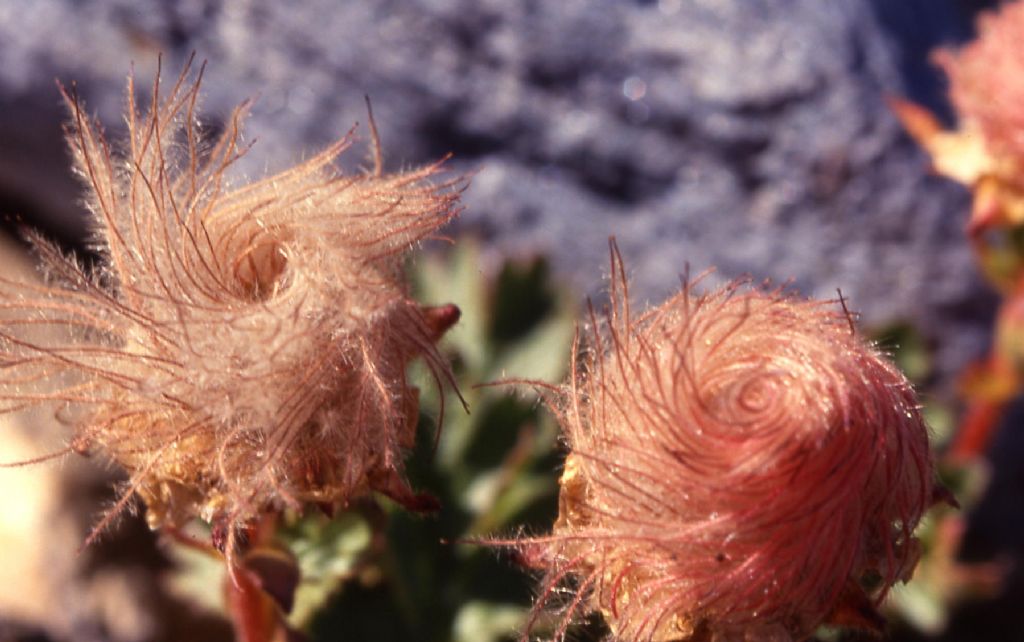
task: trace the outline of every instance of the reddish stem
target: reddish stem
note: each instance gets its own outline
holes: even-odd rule
[[[270,601],[245,569],[239,569],[234,575],[234,582],[230,578],[225,582],[227,607],[236,632],[236,642],[272,642],[276,628],[276,615]]]
[[[999,421],[1002,417],[1005,405],[1003,402],[979,401],[969,406],[961,423],[949,453],[949,457],[955,461],[973,460],[985,454],[992,439]]]

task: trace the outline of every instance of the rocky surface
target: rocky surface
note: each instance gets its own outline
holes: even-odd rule
[[[492,248],[507,253],[545,252],[584,292],[600,291],[608,235],[616,235],[635,278],[637,298],[657,300],[676,287],[686,262],[695,273],[716,265],[719,279],[744,275],[788,281],[806,293],[829,297],[840,287],[871,324],[913,318],[939,347],[941,372],[949,374],[982,349],[990,302],[978,284],[963,236],[964,192],[928,174],[925,158],[906,138],[884,104],[886,94],[908,94],[934,104],[942,91],[925,59],[929,48],[967,35],[971,6],[947,1],[663,0],[656,2],[523,2],[460,0],[360,3],[314,0],[297,9],[287,3],[187,1],[173,4],[119,0],[93,3],[10,1],[0,4],[0,185],[8,214],[32,216],[72,239],[82,232],[58,132],[63,113],[53,81],[76,82],[86,102],[115,133],[121,127],[124,79],[132,63],[142,84],[152,78],[158,51],[172,76],[192,50],[207,61],[205,115],[214,122],[250,94],[258,98],[247,132],[259,141],[243,166],[250,175],[286,165],[364,120],[363,94],[372,96],[390,166],[420,163],[454,151],[453,169],[476,172],[459,228],[485,236]]]
[[[600,293],[607,264],[607,237],[616,235],[634,279],[637,300],[657,300],[675,288],[687,262],[694,274],[716,265],[715,281],[747,274],[791,283],[805,293],[831,298],[839,287],[871,325],[909,319],[936,348],[941,385],[986,347],[994,301],[979,282],[962,232],[968,196],[958,187],[929,175],[925,157],[903,133],[884,103],[886,95],[907,95],[942,111],[942,82],[926,61],[930,48],[969,36],[972,13],[985,3],[962,0],[708,0],[508,2],[501,0],[383,0],[373,3],[182,0],[107,0],[100,2],[5,0],[0,10],[0,214],[38,224],[72,244],[85,230],[59,129],[65,115],[53,81],[72,82],[115,137],[122,128],[123,85],[131,64],[143,86],[152,79],[160,51],[166,76],[173,76],[192,50],[207,61],[203,115],[215,127],[237,101],[258,97],[246,135],[259,141],[241,166],[251,176],[286,166],[365,120],[363,94],[371,95],[389,167],[419,164],[453,151],[452,169],[475,173],[457,230],[484,237],[493,256],[544,253],[581,292]],[[366,159],[356,151],[347,159],[353,169]]]

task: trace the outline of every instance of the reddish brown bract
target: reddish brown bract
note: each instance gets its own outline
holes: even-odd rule
[[[919,554],[912,532],[931,501],[933,472],[926,433],[911,386],[892,364],[859,338],[837,303],[805,300],[739,283],[699,296],[690,286],[638,319],[630,316],[621,261],[614,258],[610,312],[604,324],[595,323],[590,342],[557,407],[570,453],[561,480],[560,514],[552,535],[525,541],[526,558],[549,571],[541,604],[569,585],[575,596],[558,636],[575,610],[602,612],[616,639],[629,641],[728,640],[801,640],[823,623],[877,625],[874,608],[894,582],[908,578]]]
[[[101,265],[91,272],[41,239],[35,243],[50,278],[46,286],[4,281],[0,295],[10,318],[0,334],[0,361],[6,370],[1,392],[11,408],[40,403],[59,404],[76,430],[75,446],[104,453],[130,472],[130,489],[144,498],[151,526],[177,525],[197,515],[234,529],[263,511],[304,504],[341,502],[375,489],[412,505],[417,501],[404,481],[402,451],[411,445],[417,417],[417,391],[405,382],[408,361],[422,355],[437,376],[448,377],[448,367],[432,344],[458,316],[454,306],[432,313],[409,298],[400,267],[406,250],[454,217],[459,191],[455,182],[429,183],[438,165],[400,174],[341,175],[332,162],[349,144],[348,136],[302,164],[257,182],[232,186],[226,172],[243,152],[238,143],[245,104],[233,113],[221,138],[208,144],[198,133],[194,112],[200,83],[186,71],[166,93],[157,78],[148,112],[140,112],[129,80],[127,149],[111,150],[74,95],[68,97],[73,119],[67,131],[77,170],[85,179]]]

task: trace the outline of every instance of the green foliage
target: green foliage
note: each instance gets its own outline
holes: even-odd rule
[[[521,526],[535,530],[548,529],[556,514],[557,482],[557,427],[526,380],[555,383],[564,378],[574,327],[574,307],[569,295],[549,284],[547,263],[540,259],[524,264],[506,264],[492,281],[483,273],[476,245],[462,242],[449,256],[433,255],[421,258],[413,276],[418,299],[428,304],[455,303],[464,312],[461,321],[446,336],[441,345],[453,362],[460,393],[470,410],[465,412],[457,395],[449,389],[444,400],[444,426],[439,436],[432,419],[442,415],[436,395],[423,394],[423,419],[416,448],[407,466],[414,488],[435,494],[443,507],[436,516],[417,516],[395,507],[386,507],[385,548],[379,559],[380,583],[374,587],[346,585],[313,625],[314,639],[461,641],[486,642],[513,639],[522,626],[534,589],[530,575],[481,539],[509,534]],[[421,367],[412,374],[422,389],[437,385]],[[386,631],[373,627],[381,618],[392,621]]]

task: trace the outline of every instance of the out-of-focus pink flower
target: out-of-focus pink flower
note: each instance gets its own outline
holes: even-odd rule
[[[563,635],[569,619],[578,610],[601,612],[617,639],[630,641],[727,640],[802,640],[824,623],[879,628],[882,620],[874,610],[894,582],[908,579],[920,553],[912,531],[933,500],[933,470],[927,434],[912,387],[894,365],[855,333],[848,314],[835,303],[800,299],[785,292],[736,283],[707,294],[696,294],[691,284],[661,305],[635,318],[629,308],[623,266],[613,245],[611,302],[605,323],[594,321],[589,343],[557,405],[569,453],[561,480],[560,513],[552,534],[524,541],[525,559],[548,570],[541,606],[570,587],[571,598],[558,637]]]
[[[1003,6],[998,12],[984,13],[978,21],[978,36],[976,40],[956,52],[945,50],[935,56],[950,78],[950,93],[960,117],[967,121],[966,125],[978,127],[984,136],[988,147],[996,155],[1008,155],[1016,160],[1018,165],[1024,162],[1024,112],[1020,107],[1024,102],[1024,58],[1021,54],[1021,44],[1024,40],[1024,3],[1016,2]]]

